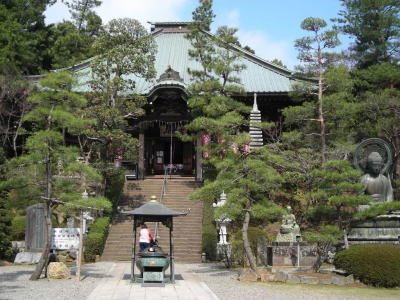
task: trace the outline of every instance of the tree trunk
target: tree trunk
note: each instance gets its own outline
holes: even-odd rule
[[[324,73],[321,59],[320,55],[321,55],[319,50],[318,55],[319,72],[318,89],[318,108],[319,112],[320,132],[321,154],[322,163],[326,163],[326,127],[324,119],[323,104],[323,75]]]
[[[249,241],[248,236],[248,229],[250,218],[250,212],[248,211],[246,211],[242,229],[242,238],[245,251],[247,257],[249,261],[251,269],[255,271],[256,271],[257,267],[256,266],[256,260],[254,255],[252,252]]]
[[[45,243],[41,258],[40,259],[33,274],[31,275],[30,280],[38,280],[44,268],[48,269],[47,267],[49,260],[50,247],[51,237],[52,226],[51,213],[51,203],[52,189],[51,176],[50,155],[47,155],[46,164],[46,179],[47,183],[46,190],[46,196],[45,217],[46,227]]]

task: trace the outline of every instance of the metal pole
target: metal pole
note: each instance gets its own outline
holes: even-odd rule
[[[136,221],[134,217],[133,228],[134,226],[133,230],[134,236],[133,242],[132,255],[131,259],[132,263],[131,268],[131,282],[135,282],[135,271],[136,253]]]
[[[172,136],[173,132],[171,131],[173,130],[172,127],[172,122],[171,124],[170,139],[170,176],[172,172],[172,148],[173,150],[172,142],[173,144]]]
[[[170,238],[170,260],[171,270],[170,279],[171,283],[175,283],[174,263],[174,255],[173,238],[173,219],[171,216]]]
[[[300,265],[300,243],[298,240],[297,245],[297,266],[299,269]]]
[[[81,208],[80,213],[80,226],[79,245],[79,249],[77,265],[77,278],[76,276],[78,283],[80,280],[82,259],[83,253],[83,243],[84,225],[83,211]]]

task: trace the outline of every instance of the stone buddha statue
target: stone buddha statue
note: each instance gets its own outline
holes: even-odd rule
[[[390,180],[389,178],[381,173],[383,166],[383,160],[381,155],[377,152],[372,152],[367,156],[366,174],[362,175],[361,181],[365,186],[365,194],[370,195],[373,199],[372,204],[380,203],[385,202],[393,202],[393,192]]]
[[[276,239],[277,242],[296,242],[296,236],[300,236],[300,228],[296,221],[295,216],[292,212],[291,206],[287,206],[287,208],[288,214],[284,215],[283,214],[281,227]]]

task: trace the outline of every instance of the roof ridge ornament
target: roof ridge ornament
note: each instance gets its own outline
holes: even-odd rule
[[[164,73],[160,75],[159,79],[157,81],[159,82],[164,81],[168,81],[172,80],[176,81],[183,82],[183,79],[180,77],[179,72],[175,71],[171,66],[172,65],[168,65],[168,67]]]

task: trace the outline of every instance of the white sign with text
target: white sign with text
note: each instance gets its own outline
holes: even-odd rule
[[[79,248],[79,242],[80,228],[53,228],[52,231],[51,249],[62,250],[78,250]]]

